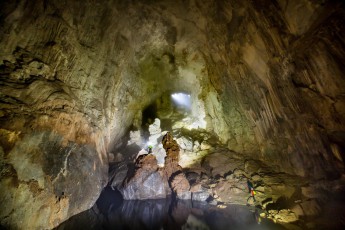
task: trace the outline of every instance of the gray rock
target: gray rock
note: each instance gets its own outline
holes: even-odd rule
[[[181,172],[173,177],[171,182],[170,185],[174,193],[178,199],[191,199],[191,196],[190,185],[187,179],[184,174],[184,173]]]
[[[137,200],[152,199],[159,199],[166,198],[170,191],[166,191],[165,182],[163,178],[158,171],[154,172],[146,171],[142,173],[140,178],[133,180],[132,180],[122,189],[120,191],[122,194],[124,199],[129,200],[134,200],[139,199]]]
[[[188,138],[184,137],[180,137],[176,139],[177,142],[180,147],[180,149],[189,151],[193,151],[193,141]]]
[[[186,200],[190,200],[192,197],[192,193],[189,191],[182,191],[184,192],[180,192],[176,194],[176,197],[179,199]]]
[[[142,146],[143,144],[143,142],[140,130],[136,130],[138,131],[130,131],[130,139],[128,141],[127,145],[135,144],[139,146]]]
[[[112,188],[113,189],[118,188],[123,185],[122,184],[127,175],[128,170],[127,163],[128,162],[121,162],[123,163],[116,164],[113,169],[110,170],[109,175],[110,179],[109,180],[110,185]]]
[[[55,133],[49,132],[37,132],[39,131],[23,137],[7,155],[6,159],[0,159],[1,174],[0,187],[0,201],[3,208],[0,211],[1,224],[10,223],[14,223],[11,228],[21,229],[23,224],[32,229],[43,229],[52,228],[60,222],[84,210],[91,208],[99,196],[100,192],[107,182],[108,165],[102,164],[101,159],[97,157],[97,151],[91,146],[78,144],[73,142],[63,143],[63,137]],[[31,210],[35,213],[40,213],[37,216],[26,210]],[[104,155],[103,162],[106,162],[106,155]],[[50,216],[53,211],[56,215]],[[3,222],[6,215],[6,222]],[[12,181],[8,184],[6,181]],[[32,222],[34,218],[36,222]]]
[[[149,126],[149,133],[152,135],[157,134],[161,134],[161,130],[160,125],[161,124],[160,119],[156,118],[155,117],[154,123]]]
[[[160,144],[156,146],[153,150],[152,154],[155,155],[159,166],[162,167],[164,166],[165,161],[166,153],[162,145],[163,144]]]
[[[133,200],[137,199],[141,200],[148,199],[158,199],[165,198],[172,193],[171,191],[167,183],[168,183],[162,172],[158,171],[157,161],[154,155],[148,153],[148,155],[140,155],[135,164],[135,168],[133,172],[128,173],[126,178],[122,184],[122,186],[118,188],[124,199],[129,200]]]
[[[79,9],[79,1],[19,1],[1,1],[0,65],[0,102],[1,130],[0,141],[5,156],[0,160],[9,173],[1,174],[1,199],[0,222],[8,224],[9,229],[48,229],[54,227],[67,218],[88,208],[100,192],[107,178],[107,151],[119,143],[133,123],[140,124],[142,111],[153,101],[168,91],[186,91],[191,93],[193,118],[181,123],[180,128],[206,129],[233,151],[216,160],[204,159],[211,176],[222,175],[239,167],[250,175],[263,169],[255,160],[267,162],[278,171],[307,178],[332,180],[340,177],[344,171],[343,147],[345,124],[344,88],[344,9],[342,1],[318,1],[314,0],[244,1],[208,0],[200,4],[190,1],[150,1],[148,5],[140,1],[107,1],[105,5],[97,1],[89,1]],[[61,137],[61,144],[51,140],[36,143],[35,136],[44,131]],[[229,162],[235,151],[242,157],[238,160],[243,163],[243,156],[253,158],[244,168],[236,162]],[[281,196],[283,189],[267,186],[264,191],[274,193],[271,197]],[[338,187],[336,181],[334,185],[325,187],[326,192]],[[319,194],[310,194],[310,198],[318,198]],[[288,188],[290,196],[296,192]]]
[[[210,196],[210,195],[207,190],[205,191],[197,192],[193,192],[192,195],[192,200],[199,201],[206,201]]]

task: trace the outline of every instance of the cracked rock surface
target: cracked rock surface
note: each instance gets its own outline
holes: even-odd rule
[[[342,191],[344,174],[345,140],[345,21],[344,1],[338,0],[262,0],[258,1],[212,0],[113,1],[109,0],[34,1],[0,1],[0,201],[3,207],[0,211],[0,225],[10,228],[51,229],[70,217],[92,206],[108,181],[109,162],[125,163],[132,155],[117,151],[125,145],[127,132],[133,128],[137,131],[144,125],[146,111],[153,111],[165,126],[159,129],[173,131],[181,148],[179,163],[185,172],[199,174],[185,178],[201,183],[190,188],[201,193],[197,199],[204,199],[208,193],[224,201],[241,203],[240,197],[245,195],[245,178],[253,180],[258,187],[258,201],[262,190],[275,202],[279,200],[278,194],[301,198],[303,213],[313,215],[326,198]],[[170,107],[170,94],[183,91],[190,96],[191,104],[188,116],[181,118]],[[289,216],[290,210],[301,213],[301,209],[288,206],[275,214]],[[140,148],[133,143],[133,152]],[[118,170],[123,175],[125,167]],[[113,182],[116,187],[120,180]]]

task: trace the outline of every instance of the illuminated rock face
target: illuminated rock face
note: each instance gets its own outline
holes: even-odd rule
[[[118,190],[120,191],[124,199],[129,200],[159,199],[166,198],[172,194],[172,191],[176,197],[182,199],[191,199],[190,185],[183,172],[181,166],[178,165],[179,159],[179,147],[169,132],[163,137],[162,143],[166,152],[165,163],[164,167],[160,168],[159,169],[157,160],[155,154],[148,154],[142,155],[137,158],[133,169],[128,171],[127,176],[121,184],[117,185]]]
[[[191,116],[188,125],[176,124],[180,128],[200,127],[202,131],[216,136],[220,143],[244,158],[265,161],[278,171],[313,178],[338,178],[344,171],[345,115],[345,94],[344,3],[340,1],[285,0],[269,1],[223,1],[209,0],[202,3],[195,1],[80,1],[21,1],[0,2],[0,153],[1,159],[0,200],[4,207],[0,212],[0,224],[17,228],[52,228],[72,215],[91,207],[107,180],[108,154],[120,146],[121,139],[132,125],[140,124],[142,111],[163,95],[171,92],[187,92],[191,99]],[[43,211],[44,215],[34,216],[26,210]],[[202,142],[193,142],[193,148],[200,149]]]
[[[181,199],[191,199],[190,185],[186,177],[182,171],[182,167],[179,164],[179,154],[180,150],[179,146],[175,140],[174,140],[172,135],[168,132],[163,138],[162,143],[166,153],[164,169],[163,170],[166,178],[172,190],[177,197]]]
[[[162,172],[158,171],[157,161],[154,155],[151,154],[147,155],[143,155],[138,158],[135,165],[135,170],[132,175],[128,173],[123,185],[119,189],[124,199],[128,200],[132,200],[157,199],[162,199],[167,197],[171,192],[169,187],[168,182]]]

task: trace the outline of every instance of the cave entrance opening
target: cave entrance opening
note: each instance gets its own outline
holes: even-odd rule
[[[149,128],[154,123],[157,118],[160,120],[160,126],[161,130],[166,131],[173,131],[175,123],[179,121],[188,116],[191,112],[191,107],[192,103],[190,94],[187,92],[165,92],[142,111],[142,123],[141,127],[143,134],[143,139],[148,140],[150,135]]]
[[[184,112],[190,112],[191,110],[191,101],[190,94],[184,93],[178,92],[180,93],[175,93],[171,94],[171,97],[174,103],[174,104],[178,110],[179,110],[183,113]]]
[[[161,143],[163,137],[167,131],[174,133],[180,133],[181,129],[185,128],[190,120],[190,116],[192,113],[192,101],[191,94],[187,92],[175,91],[166,91],[141,110],[137,114],[134,118],[132,126],[129,128],[128,132],[123,140],[122,145],[114,151],[119,153],[120,158],[131,161],[135,159],[141,154],[152,151],[153,155],[155,155],[160,166],[164,165],[165,151]]]
[[[179,129],[184,126],[184,119],[190,115],[192,102],[190,94],[185,92],[165,92],[160,96],[153,100],[148,106],[143,109],[138,117],[141,122],[136,125],[133,124],[132,128],[129,132],[129,138],[123,154],[127,155],[127,146],[135,146],[139,149],[137,153],[129,152],[131,156],[128,158],[135,158],[145,151],[150,153],[152,151],[156,157],[159,165],[164,165],[165,152],[161,143],[163,137],[166,131],[175,132],[175,131],[179,132]]]
[[[153,98],[146,106],[137,111],[133,118],[133,123],[128,129],[125,136],[121,139],[121,145],[117,146],[111,158],[115,161],[123,160],[132,161],[145,152],[151,152],[156,156],[159,165],[164,165],[165,152],[161,143],[163,137],[166,133],[168,131],[177,136],[181,136],[183,131],[183,130],[200,129],[204,129],[204,113],[202,103],[197,99],[195,94],[189,91],[181,90],[172,90],[164,92],[157,97]]]

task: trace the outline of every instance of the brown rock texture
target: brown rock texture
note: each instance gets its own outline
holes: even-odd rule
[[[180,199],[191,199],[190,185],[180,166],[178,165],[179,153],[179,146],[170,133],[168,132],[163,138],[162,142],[167,154],[164,167],[159,169],[156,157],[152,154],[142,155],[137,158],[133,172],[128,171],[127,176],[124,181],[123,186],[116,186],[122,194],[124,199],[129,200],[140,199],[138,200],[151,199],[159,199],[169,197],[172,191],[176,197]]]
[[[182,199],[191,199],[191,194],[189,181],[188,181],[185,176],[181,171],[180,173],[175,175],[170,178],[170,185],[173,191],[177,198]]]
[[[163,95],[168,95],[172,92],[188,92],[192,101],[192,126],[180,125],[181,129],[200,130],[216,136],[229,154],[236,153],[243,162],[264,161],[278,172],[302,177],[306,180],[337,180],[344,174],[345,124],[345,27],[345,8],[342,0],[262,0],[258,1],[212,0],[115,1],[105,0],[37,1],[20,0],[0,2],[0,202],[3,207],[0,211],[0,224],[9,228],[52,228],[73,215],[91,207],[107,182],[108,153],[119,147],[128,129],[142,117],[143,110]],[[175,160],[177,149],[171,149],[165,176],[169,177],[179,168]],[[213,172],[219,174],[226,171],[226,164]],[[207,154],[208,145],[204,143],[202,147]],[[218,161],[209,159],[210,167]],[[164,116],[171,111],[160,111]]]
[[[166,132],[168,133],[163,137],[162,142],[164,150],[165,148],[166,153],[164,169],[165,174],[168,179],[169,180],[173,174],[177,172],[182,170],[182,168],[179,164],[179,153],[180,149],[179,146],[176,141],[173,137],[170,132]]]
[[[168,133],[163,137],[162,141],[163,147],[166,152],[165,163],[164,167],[162,171],[163,171],[170,186],[176,196],[181,199],[191,199],[190,185],[185,175],[182,171],[182,167],[179,164],[179,156],[180,148],[176,141],[170,132],[166,132]]]
[[[171,193],[168,184],[168,182],[162,173],[158,171],[158,167],[156,158],[151,154],[146,155],[141,155],[136,161],[134,172],[129,172],[122,186],[118,187],[124,199],[129,200],[134,200],[155,199],[159,199],[166,198]]]
[[[151,154],[147,154],[149,155],[141,155],[136,161],[136,167],[139,168],[146,170],[158,171],[157,159]]]

